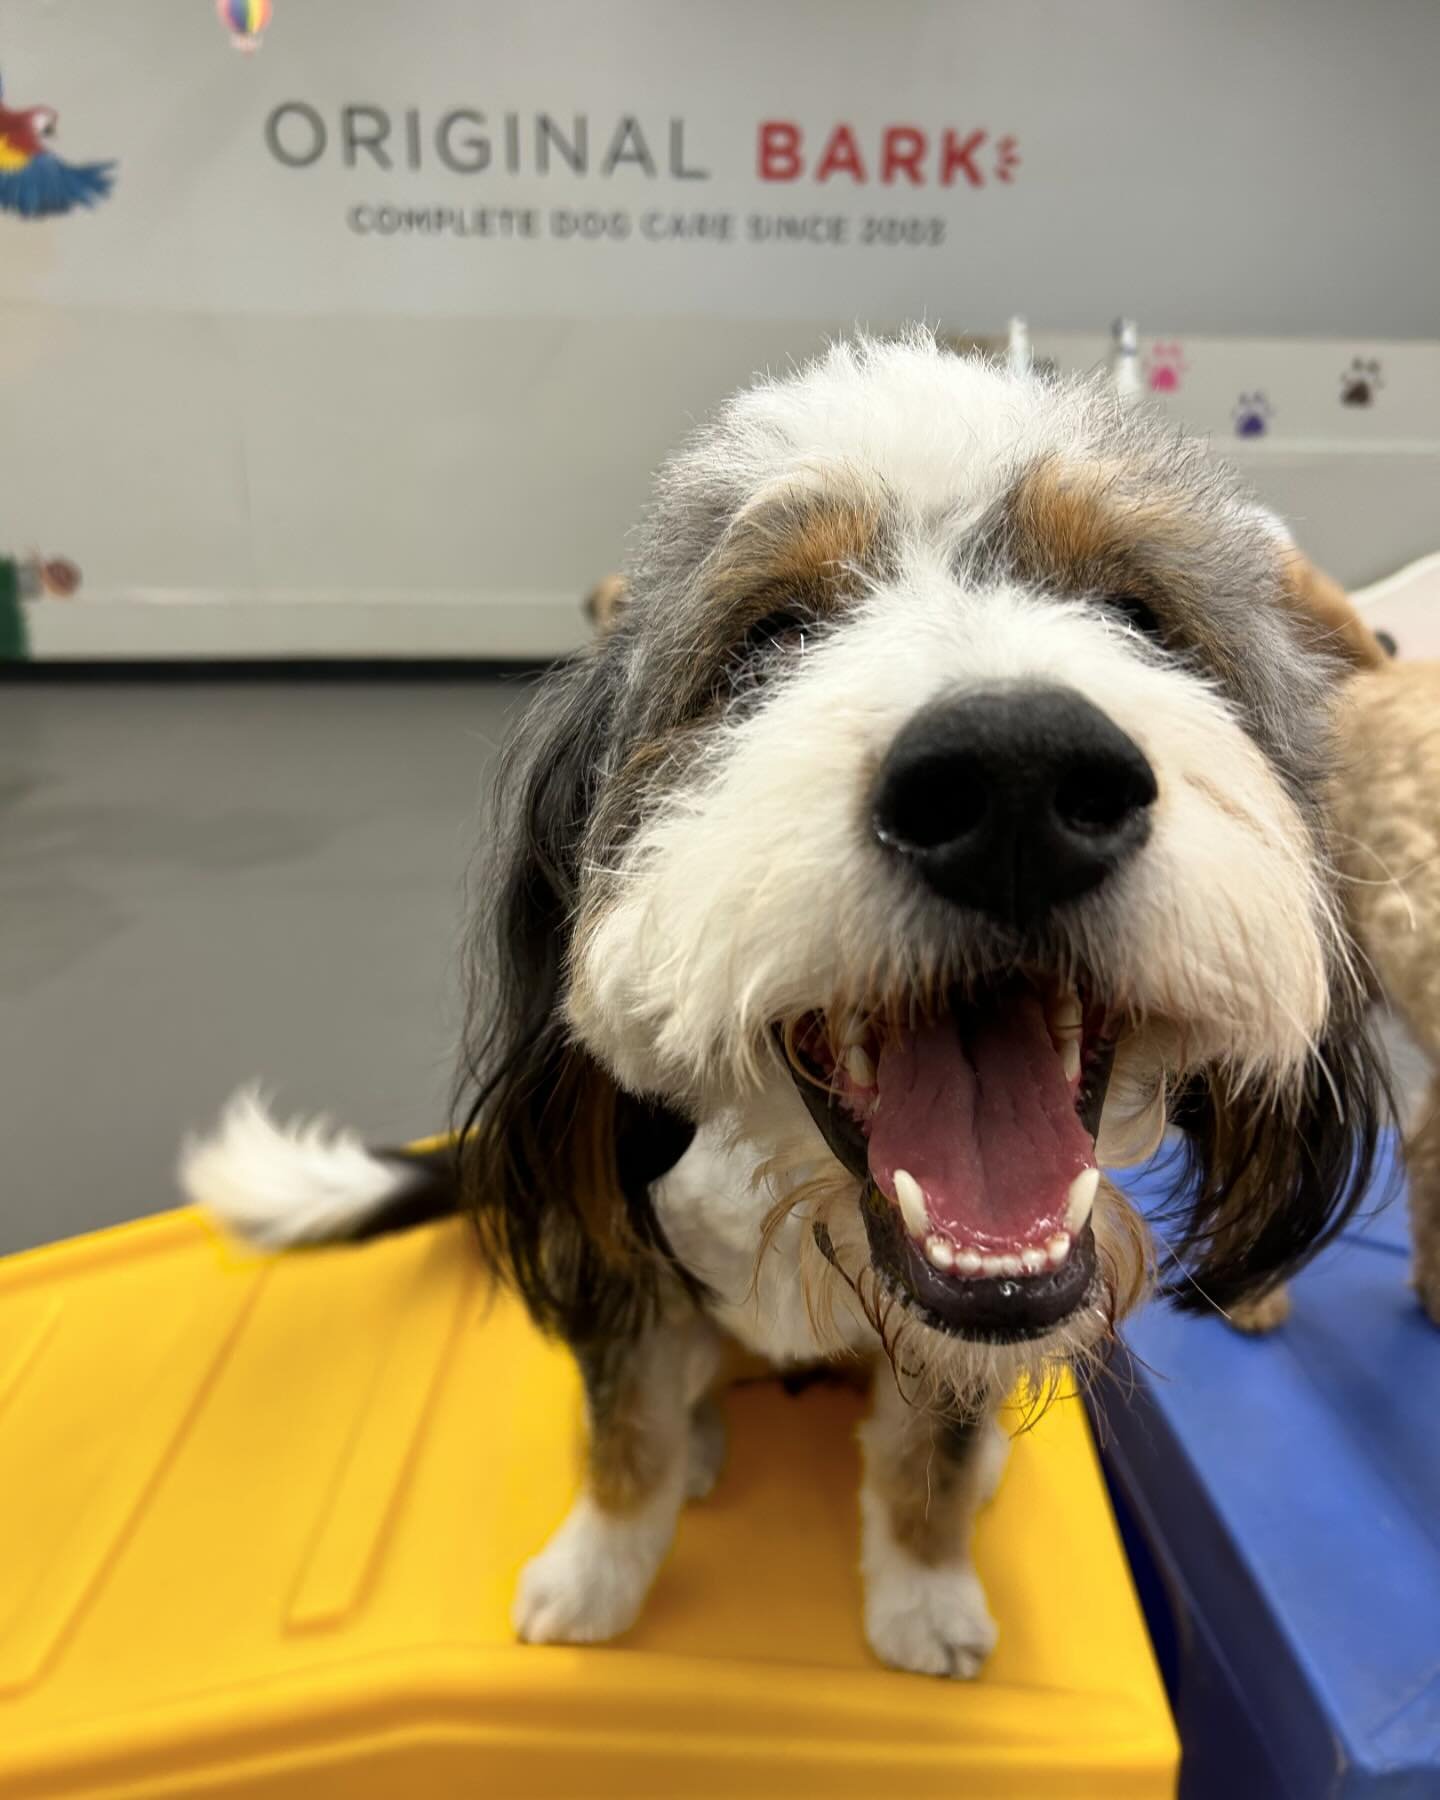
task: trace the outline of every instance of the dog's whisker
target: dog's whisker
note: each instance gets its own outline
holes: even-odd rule
[[[1170,1259],[1188,1284],[1193,1287],[1207,1306],[1227,1322],[1231,1322],[1231,1314],[1211,1297],[1165,1236],[1152,1221],[1150,1228]]]

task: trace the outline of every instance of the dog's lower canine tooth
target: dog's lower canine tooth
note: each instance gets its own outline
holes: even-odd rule
[[[1058,1267],[1064,1262],[1070,1251],[1073,1241],[1068,1233],[1060,1232],[1052,1236],[1047,1242],[1046,1251],[1051,1264]]]
[[[929,1232],[930,1223],[922,1189],[917,1181],[906,1170],[895,1170],[894,1178],[895,1196],[908,1232],[912,1237],[923,1241]]]
[[[1083,1016],[1078,994],[1071,988],[1053,999],[1046,1011],[1046,1022],[1053,1039],[1058,1043],[1064,1038],[1079,1034]]]
[[[843,1051],[861,1044],[866,1032],[866,1018],[858,1011],[843,1022],[837,1040]]]
[[[936,1234],[927,1239],[925,1247],[928,1259],[937,1269],[948,1270],[954,1266],[955,1254],[949,1242]]]
[[[1064,1222],[1065,1228],[1072,1236],[1080,1231],[1090,1214],[1098,1188],[1100,1176],[1098,1168],[1091,1167],[1081,1171],[1073,1180],[1069,1188]]]
[[[845,1062],[846,1069],[852,1082],[859,1088],[868,1089],[874,1086],[875,1078],[875,1068],[872,1060],[864,1048],[858,1044],[853,1044],[847,1052]]]

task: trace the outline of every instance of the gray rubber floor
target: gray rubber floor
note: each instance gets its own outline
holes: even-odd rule
[[[525,688],[473,680],[452,682],[5,685],[0,692],[0,1252],[12,1251],[175,1205],[172,1168],[182,1132],[208,1120],[239,1081],[262,1076],[285,1109],[327,1111],[386,1141],[443,1125],[460,1004],[457,970],[467,868],[484,879],[478,803],[496,746]]]

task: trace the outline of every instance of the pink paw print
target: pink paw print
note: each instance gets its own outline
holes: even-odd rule
[[[1155,342],[1145,360],[1144,369],[1149,391],[1162,394],[1173,394],[1180,390],[1187,367],[1180,344],[1176,342]]]

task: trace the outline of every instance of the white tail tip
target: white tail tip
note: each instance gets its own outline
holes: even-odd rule
[[[283,1125],[274,1120],[257,1085],[240,1089],[228,1102],[212,1135],[188,1138],[180,1150],[179,1183],[189,1199],[209,1213],[233,1235],[255,1245],[271,1249],[344,1237],[408,1185],[405,1169],[374,1156],[354,1133],[334,1127],[325,1118],[297,1119]]]

